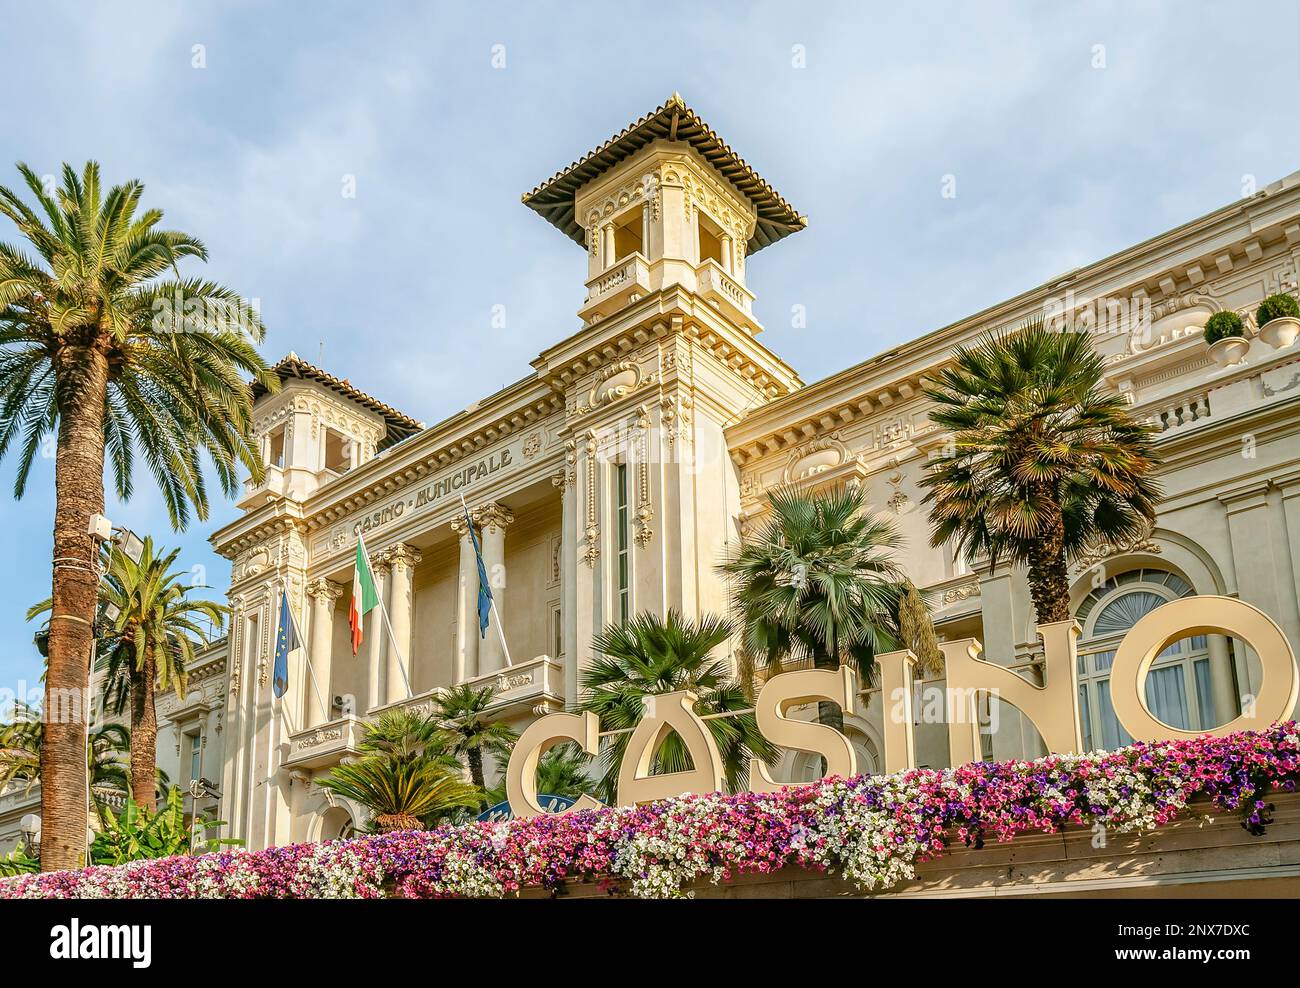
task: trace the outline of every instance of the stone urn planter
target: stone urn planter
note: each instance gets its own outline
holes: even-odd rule
[[[1213,362],[1220,368],[1227,368],[1243,361],[1249,349],[1249,341],[1243,337],[1225,337],[1209,345],[1209,353]]]
[[[1284,349],[1292,345],[1300,335],[1300,302],[1290,294],[1276,293],[1263,299],[1256,312],[1256,323],[1259,327],[1259,338],[1275,349]]]
[[[1245,337],[1245,331],[1241,317],[1235,312],[1228,310],[1214,313],[1207,321],[1204,328],[1204,338],[1209,348],[1209,354],[1213,362],[1220,368],[1226,368],[1239,363],[1244,359],[1249,349],[1249,342]]]
[[[1273,318],[1263,325],[1259,331],[1259,338],[1275,349],[1285,349],[1293,344],[1300,335],[1300,318],[1286,316]]]

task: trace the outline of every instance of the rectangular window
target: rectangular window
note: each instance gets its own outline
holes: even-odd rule
[[[628,496],[628,477],[626,464],[618,464],[615,468],[617,553],[616,558],[619,623],[624,623],[629,619],[630,605],[630,527]]]
[[[324,454],[324,468],[339,474],[348,472],[351,468],[352,442],[349,438],[332,430],[326,430]]]
[[[701,263],[711,259],[721,265],[723,264],[721,237],[722,231],[707,218],[701,214],[697,221],[699,259]]]
[[[615,260],[620,260],[635,253],[643,252],[642,234],[643,230],[643,210],[638,209],[630,211],[617,221],[614,228]]]
[[[283,468],[285,455],[285,426],[281,425],[268,438],[268,465],[279,468]]]
[[[1209,730],[1218,725],[1214,707],[1214,701],[1212,689],[1210,662],[1209,657],[1196,660],[1193,667],[1195,682],[1199,722],[1198,729],[1203,731]]]
[[[189,777],[191,781],[202,778],[202,737],[200,733],[196,733],[189,736],[190,744],[190,754]]]
[[[557,657],[564,654],[562,614],[562,610],[560,605],[553,605],[552,610],[552,624],[553,648],[552,657]]]

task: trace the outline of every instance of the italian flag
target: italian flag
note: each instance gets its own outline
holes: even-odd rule
[[[376,607],[379,601],[373,576],[367,561],[367,555],[362,538],[358,535],[352,594],[349,616],[351,634],[352,652],[356,655],[363,639],[364,621],[365,615]]]

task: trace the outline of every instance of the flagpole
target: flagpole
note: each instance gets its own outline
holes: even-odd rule
[[[495,597],[489,596],[491,610],[495,618],[498,632],[507,666],[512,667],[513,665],[505,638],[502,624],[496,604]]]
[[[305,662],[309,678],[311,679],[313,690],[320,704],[327,721],[331,719],[332,709],[332,705],[327,706],[321,693],[318,682],[314,674],[314,670],[310,660],[310,654],[304,645],[303,649]]]
[[[513,666],[508,647],[504,634],[503,625],[497,608],[495,596],[491,592],[489,587],[490,609],[495,619],[495,623],[505,659],[509,668]],[[468,520],[469,516],[468,507],[462,491],[459,495]]]
[[[295,636],[301,644],[299,647],[302,651],[307,672],[312,684],[314,692],[328,721],[332,712],[332,706],[327,706],[321,693],[310,658],[310,653],[306,646],[305,640],[294,616],[286,594],[283,599],[285,607],[288,611],[288,619],[291,625]],[[291,734],[298,733],[290,722]],[[283,699],[278,697],[274,699]]]
[[[402,652],[397,642],[382,595],[377,595],[379,608],[390,639],[390,643],[398,659],[398,664],[409,699],[414,695],[411,686]],[[373,574],[374,568],[362,535],[358,531],[358,543],[361,549],[368,570]]]

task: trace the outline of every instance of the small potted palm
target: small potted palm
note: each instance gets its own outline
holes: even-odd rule
[[[1260,338],[1274,349],[1284,349],[1292,345],[1300,335],[1300,306],[1295,297],[1285,294],[1273,294],[1264,299],[1257,310],[1256,315]]]
[[[1218,367],[1225,368],[1241,362],[1249,349],[1249,342],[1245,337],[1245,331],[1241,317],[1235,312],[1229,310],[1215,313],[1209,318],[1204,328],[1204,339],[1208,345],[1211,358]]]

